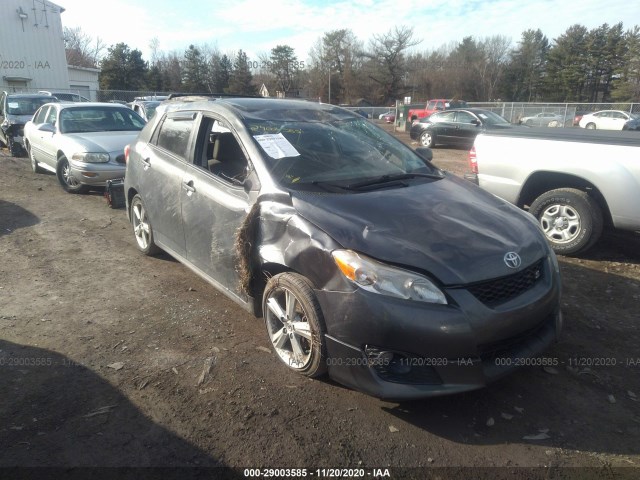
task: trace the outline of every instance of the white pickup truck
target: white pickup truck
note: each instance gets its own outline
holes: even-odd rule
[[[537,218],[552,247],[557,253],[570,255],[584,252],[596,243],[606,226],[624,230],[640,231],[640,133],[631,131],[610,132],[576,129],[516,128],[505,131],[478,134],[469,156],[472,173],[465,177],[492,193],[528,211]]]

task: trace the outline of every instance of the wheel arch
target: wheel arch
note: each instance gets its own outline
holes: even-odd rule
[[[235,244],[237,260],[237,271],[239,275],[241,290],[253,299],[255,316],[262,316],[262,294],[269,279],[277,274],[287,272],[296,273],[306,278],[314,289],[335,288],[341,283],[338,267],[330,267],[334,264],[331,254],[333,250],[340,247],[331,237],[300,215],[290,206],[274,202],[257,202],[251,210],[242,226],[237,230]]]
[[[520,195],[517,202],[517,206],[524,209],[529,206],[539,196],[548,191],[560,188],[572,188],[583,191],[590,195],[598,204],[601,207],[606,225],[611,225],[612,223],[610,210],[605,198],[598,188],[594,184],[579,176],[565,173],[558,172],[538,171],[529,176],[523,185]]]
[[[131,220],[131,216],[130,207],[133,197],[138,194],[138,192],[134,187],[130,187],[128,191],[127,192],[127,204],[128,208],[126,208],[127,212],[127,216],[130,222]]]

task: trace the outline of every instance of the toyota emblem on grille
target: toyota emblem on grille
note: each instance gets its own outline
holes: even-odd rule
[[[521,259],[520,257],[517,253],[513,252],[507,252],[504,257],[504,261],[506,265],[510,268],[518,268],[521,264]]]

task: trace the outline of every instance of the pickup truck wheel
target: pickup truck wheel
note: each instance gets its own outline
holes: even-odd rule
[[[596,201],[585,192],[575,189],[566,188],[552,190],[541,195],[531,204],[529,212],[537,218],[546,237],[554,251],[559,254],[570,255],[581,253],[587,250],[596,243],[602,233],[603,223],[603,216],[601,208]]]
[[[420,142],[421,146],[432,148],[435,146],[435,136],[433,135],[429,132],[423,132],[420,136]]]

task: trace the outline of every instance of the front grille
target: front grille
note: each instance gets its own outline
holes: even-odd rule
[[[543,260],[541,259],[525,269],[512,275],[468,286],[468,290],[479,300],[486,305],[493,307],[512,299],[523,293],[533,287],[543,276]]]
[[[125,164],[125,155],[123,154],[121,154],[117,156],[115,160],[116,160],[116,162],[121,164]]]

